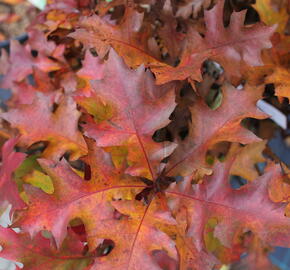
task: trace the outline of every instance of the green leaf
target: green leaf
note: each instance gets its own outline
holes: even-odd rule
[[[208,94],[206,98],[206,102],[211,109],[214,110],[215,110],[220,107],[221,103],[222,105],[223,95],[221,89],[211,89]]]
[[[34,170],[33,173],[28,175],[24,177],[24,180],[25,182],[30,184],[41,189],[46,193],[50,194],[54,193],[54,187],[51,178],[43,173],[37,170]]]
[[[19,179],[25,176],[30,173],[34,170],[42,171],[42,169],[38,163],[36,159],[40,157],[37,155],[32,155],[25,159],[22,163],[16,170],[14,173],[15,178],[18,179]]]

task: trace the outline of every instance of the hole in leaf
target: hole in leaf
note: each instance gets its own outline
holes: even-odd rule
[[[36,84],[34,76],[31,74],[26,77],[28,83],[33,86],[36,86]]]
[[[125,12],[125,5],[117,5],[119,6],[115,6],[115,7],[110,9],[108,13],[111,14],[111,18],[112,20],[116,20],[117,22],[117,24],[121,21],[124,16]]]
[[[96,248],[95,253],[96,251],[96,256],[99,257],[106,256],[111,253],[111,252],[114,248],[115,247],[115,243],[112,240],[108,239],[104,239],[102,243]]]
[[[182,176],[176,176],[175,178],[175,182],[178,183],[182,181],[183,181],[184,177]]]
[[[83,222],[80,218],[76,218],[72,220],[71,220],[69,224],[70,225],[70,229],[76,234],[77,234],[82,242],[86,242],[87,240],[87,236],[85,226]]]
[[[161,163],[166,163],[164,164],[168,163],[168,162],[170,158],[170,156],[168,156],[164,158],[161,160]]]
[[[257,11],[251,6],[249,6],[248,8],[247,6],[247,11],[246,13],[245,20],[244,24],[246,25],[250,25],[256,23],[260,21],[260,17]]]
[[[183,127],[179,130],[178,134],[181,139],[182,140],[183,140],[188,136],[189,132],[189,128],[186,126],[187,127]]]
[[[163,127],[163,128],[156,130],[153,135],[152,138],[155,142],[174,141],[173,140],[173,138],[171,133],[168,129],[167,127]]]
[[[69,161],[69,156],[67,155],[65,156],[71,166],[72,167],[77,170],[84,172],[85,168],[84,162],[83,161],[79,159],[75,161]]]
[[[56,71],[50,71],[52,72],[48,72],[49,79],[50,78],[54,78],[56,74]]]
[[[180,61],[180,59],[176,59],[174,62],[173,66],[176,67],[179,65]]]
[[[166,61],[170,56],[168,52],[162,52],[161,57],[162,60]]]
[[[187,32],[187,26],[185,22],[178,19],[177,18],[177,23],[176,30],[177,32],[186,34]]]
[[[52,40],[53,41],[58,45],[61,44],[68,44],[73,43],[74,39],[70,37],[68,37],[68,33],[69,35],[73,30],[71,29],[57,28],[58,29],[50,33],[48,37],[48,41]]]
[[[224,73],[224,70],[222,66],[218,63],[214,61],[210,60],[206,60],[203,64],[202,67],[203,75],[207,74],[215,80],[218,80],[220,76]]]
[[[179,96],[182,97],[190,97],[188,98],[193,99],[192,95],[195,93],[190,83],[187,83],[183,85],[179,92]]]
[[[262,139],[272,139],[274,135],[274,134],[278,128],[276,123],[270,119],[266,119],[260,120],[252,118],[246,118],[241,121],[241,125],[249,130]]]
[[[98,55],[95,49],[96,48],[90,48],[90,50],[91,54],[95,57],[99,56]]]
[[[33,57],[37,57],[38,55],[38,51],[36,50],[31,50],[31,54]]]
[[[27,151],[25,152],[29,155],[41,154],[45,149],[48,146],[49,142],[45,141],[39,141],[41,142],[37,142],[28,147]]]
[[[144,200],[144,201],[147,205],[149,201],[149,196],[152,190],[152,188],[150,187],[146,188],[145,188],[139,193],[135,196],[135,199],[139,201]]]
[[[221,162],[223,162],[225,159],[227,155],[230,148],[231,143],[230,142],[222,141],[224,142],[220,142],[212,146],[207,152],[206,157],[206,161],[209,165],[213,165],[215,160],[217,159]]]
[[[266,84],[264,94],[263,92],[263,97],[266,98],[272,98],[275,94],[275,87],[273,83],[269,84]]]
[[[88,255],[89,249],[87,242],[86,244],[85,242],[84,247],[82,253],[82,254],[84,257],[87,253]]]
[[[238,189],[248,183],[249,182],[245,179],[239,176],[235,175],[231,175],[230,178],[230,184],[233,189]]]
[[[84,164],[84,179],[87,181],[91,180],[91,169],[90,165],[89,165],[85,163]]]
[[[81,176],[84,180],[88,181],[91,180],[91,169],[90,165],[89,165],[80,159],[73,161],[71,161],[69,157],[69,153],[66,153],[65,156],[65,158],[70,165],[76,170],[78,171],[77,174]]]
[[[57,110],[59,106],[59,104],[55,103],[53,103],[52,109],[52,113],[55,113]]]

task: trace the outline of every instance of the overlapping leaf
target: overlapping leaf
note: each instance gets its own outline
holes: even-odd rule
[[[205,244],[206,225],[208,221],[215,219],[217,222],[214,231],[215,235],[223,246],[231,248],[237,231],[241,233],[249,230],[257,234],[259,238],[269,244],[286,246],[289,241],[289,218],[284,216],[285,203],[273,203],[268,195],[268,184],[281,173],[281,169],[279,165],[270,165],[266,173],[261,176],[251,183],[237,190],[233,190],[230,186],[228,175],[233,159],[225,163],[216,164],[213,175],[206,178],[203,183],[190,187],[191,178],[189,176],[186,183],[182,183],[181,187],[167,192],[169,197],[175,200],[173,206],[177,208],[174,209],[176,215],[182,214],[181,209],[186,209],[182,212],[187,216],[190,215],[187,233],[189,236],[194,237],[198,248],[203,248]],[[227,254],[221,253],[221,259]],[[215,250],[217,255],[219,250]],[[221,245],[216,248],[222,248]]]
[[[233,145],[232,150],[233,152],[238,151],[238,155],[231,169],[230,173],[234,175],[237,175],[241,177],[251,181],[257,178],[259,175],[256,167],[259,162],[263,162],[266,160],[262,153],[265,148],[267,142],[265,141],[249,144],[244,147],[240,147],[237,145]],[[237,150],[240,149],[240,151]]]
[[[223,141],[237,142],[245,144],[260,140],[253,133],[241,126],[241,121],[248,117],[260,119],[268,117],[256,107],[256,103],[261,97],[263,89],[258,87],[257,89],[246,86],[243,90],[238,90],[230,85],[225,85],[223,89],[223,101],[221,106],[216,110],[211,110],[201,98],[191,107],[192,122],[188,137],[176,149],[171,157],[166,169],[171,175],[179,174],[188,175],[200,167],[206,167],[205,160],[205,155],[210,146]]]
[[[13,171],[20,165],[25,158],[26,155],[23,153],[18,153],[14,151],[14,147],[19,139],[17,138],[12,138],[5,143],[2,147],[2,164],[0,172],[0,188],[1,192],[0,203],[0,212],[8,206],[8,202],[12,204],[12,213],[16,209],[20,209],[26,206],[22,200],[19,195],[17,186],[15,182],[13,181],[12,176]]]
[[[109,107],[105,110],[110,112],[107,119],[99,123],[89,123],[84,126],[86,135],[95,139],[98,146],[105,147],[122,145],[128,147],[128,159],[130,166],[127,171],[129,174],[142,176],[154,179],[157,175],[160,162],[163,158],[171,154],[175,146],[174,144],[170,144],[165,148],[163,144],[154,142],[152,138],[154,131],[168,124],[170,115],[175,107],[174,96],[174,89],[172,85],[168,85],[168,87],[158,87],[154,86],[152,75],[142,67],[135,71],[127,68],[122,61],[112,49],[108,60],[103,65],[103,78],[92,82],[92,86],[96,95],[101,102],[95,99],[96,107],[103,105]],[[122,78],[131,78],[126,81]],[[85,102],[84,98],[81,104]]]
[[[225,68],[228,78],[240,76],[244,64],[251,66],[259,66],[263,64],[260,55],[262,49],[271,48],[270,38],[274,32],[275,27],[266,27],[261,22],[249,27],[244,26],[245,11],[233,12],[229,26],[225,28],[223,24],[223,11],[224,1],[218,1],[217,5],[212,9],[205,12],[205,20],[206,28],[205,37],[203,38],[194,30],[188,32],[188,41],[189,45],[183,53],[180,64],[176,68],[164,67],[157,67],[156,72],[153,66],[153,73],[157,72],[157,82],[162,83],[175,79],[179,80],[187,78],[200,81],[201,63],[208,58],[215,60]]]
[[[9,112],[0,114],[2,118],[11,123],[12,126],[18,129],[21,135],[19,142],[26,146],[30,146],[34,143],[41,141],[47,141],[49,144],[43,156],[52,158],[56,160],[62,156],[67,151],[71,151],[71,159],[76,159],[85,154],[87,150],[86,147],[85,142],[81,134],[77,129],[77,125],[80,114],[76,109],[76,105],[71,98],[65,98],[54,113],[52,112],[53,106],[53,97],[41,95],[40,93],[34,100],[32,104],[24,104],[15,109],[11,109]]]
[[[163,251],[177,263],[178,258],[172,234],[176,231],[175,226],[175,221],[166,208],[166,202],[156,198],[148,205],[134,200],[136,194],[144,187],[132,179],[121,179],[111,163],[109,155],[96,147],[89,155],[86,161],[91,165],[93,178],[87,182],[72,171],[68,164],[63,161],[57,164],[44,159],[38,160],[42,167],[52,179],[55,191],[53,195],[48,195],[38,189],[31,186],[26,186],[25,190],[29,198],[29,209],[21,215],[17,223],[23,230],[28,232],[35,237],[40,230],[48,230],[52,232],[58,247],[60,247],[66,235],[69,221],[75,218],[80,218],[84,224],[89,248],[92,252],[104,239],[108,239],[114,243],[114,247],[110,254],[104,257],[96,258],[91,269],[133,269],[159,269],[158,261],[154,255],[157,251]],[[142,265],[146,260],[146,266]]]
[[[13,229],[0,227],[0,244],[3,250],[1,252],[1,257],[14,261],[23,263],[24,265],[23,270],[36,270],[41,269],[45,270],[58,269],[68,270],[73,269],[84,269],[91,261],[90,255],[84,255],[84,245],[77,236],[71,231],[60,249],[53,248],[51,240],[52,239],[46,238],[39,233],[32,241],[29,235],[24,233],[16,233]]]
[[[143,14],[133,10],[132,8],[127,8],[125,12],[124,18],[119,25],[114,25],[114,23],[99,17],[100,16],[94,15],[87,17],[81,18],[80,23],[80,29],[78,29],[73,33],[70,36],[84,43],[88,48],[92,47],[96,48],[98,55],[102,58],[106,55],[110,48],[113,47],[129,66],[135,68],[143,64],[147,66],[148,64],[153,65],[164,65],[150,53],[147,44],[150,27],[142,24],[143,22]]]
[[[26,78],[29,75],[33,73],[33,67],[37,67],[46,72],[57,70],[61,67],[57,62],[53,61],[44,55],[40,53],[37,58],[33,58],[28,48],[24,48],[20,45],[18,41],[12,40],[11,42],[9,59],[7,59],[5,64],[7,67],[6,75],[1,85],[5,88],[9,88],[13,86],[13,82],[19,82]],[[15,63],[22,63],[21,65],[13,64]]]
[[[3,85],[12,89],[12,97],[3,109],[1,143],[18,132],[20,138],[8,140],[2,147],[2,163],[0,175],[1,209],[12,203],[12,227],[19,227],[21,231],[17,234],[10,229],[0,228],[1,257],[22,262],[25,269],[49,269],[100,270],[111,269],[144,270],[179,269],[206,270],[219,269],[222,263],[241,262],[231,266],[252,269],[272,267],[267,259],[268,247],[276,245],[290,247],[289,199],[289,170],[282,164],[269,162],[270,151],[263,155],[265,143],[243,126],[246,122],[251,128],[268,116],[257,108],[256,103],[264,94],[273,105],[286,112],[285,106],[289,93],[288,89],[289,47],[285,12],[280,10],[281,17],[271,10],[270,1],[257,1],[256,9],[260,15],[260,22],[252,24],[251,12],[233,12],[224,1],[169,1],[141,0],[85,1],[67,0],[63,1],[51,1],[28,30],[29,39],[23,46],[12,40],[9,57],[4,51],[1,56],[0,71],[4,74]],[[208,159],[219,143],[232,146],[224,150],[224,163]],[[238,189],[230,188],[230,175],[238,175],[251,181]],[[220,63],[219,72],[211,71],[208,63],[217,66],[212,60]],[[265,170],[255,168],[258,162],[268,162]],[[23,161],[25,154],[14,152],[15,143],[28,157]],[[212,94],[213,100],[218,100],[213,107],[208,101],[208,94]],[[272,49],[263,51],[263,60],[266,66],[256,67],[263,64],[259,53],[273,45]],[[233,87],[230,83],[242,83],[238,88]],[[280,102],[270,93],[273,88]],[[247,257],[240,260],[241,253],[248,253]],[[231,13],[231,18],[224,19]]]

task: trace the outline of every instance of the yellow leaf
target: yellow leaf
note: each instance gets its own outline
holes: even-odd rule
[[[238,153],[233,165],[230,173],[234,175],[237,175],[251,181],[255,180],[259,175],[255,167],[255,164],[260,162],[264,162],[265,160],[264,155],[263,157],[262,153],[266,145],[267,141],[260,141],[262,142],[257,142],[249,144],[244,147],[240,147],[237,143],[232,146],[231,152],[232,152],[238,149],[242,150]]]
[[[54,187],[51,178],[43,173],[37,170],[34,170],[32,173],[24,177],[24,180],[25,182],[30,184],[43,190],[45,193],[52,194],[54,193]]]
[[[275,12],[275,8],[271,5],[271,0],[256,0],[256,4],[252,6],[258,11],[258,12],[260,16],[260,19],[265,23],[270,26],[276,24],[278,25],[276,32],[283,33],[285,29],[286,24],[288,20],[288,16],[286,7],[279,8],[281,9]]]

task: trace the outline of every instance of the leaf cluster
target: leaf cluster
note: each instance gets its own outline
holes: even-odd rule
[[[254,6],[250,1],[196,0],[122,0],[104,1],[51,0],[28,29],[29,40],[23,45],[11,40],[10,52],[1,51],[0,71],[4,76],[1,83],[2,87],[11,89],[12,95],[0,114],[1,122],[2,164],[0,172],[0,211],[11,205],[12,224],[7,228],[0,227],[0,257],[23,263],[25,269],[126,270],[194,270],[219,269],[224,263],[233,269],[273,269],[267,255],[273,246],[290,247],[290,192],[289,169],[271,152],[267,143],[264,124],[269,116],[257,107],[257,103],[268,93],[273,104],[282,109],[289,105],[289,17],[285,10],[290,8],[287,1],[257,0]],[[231,185],[233,178],[244,179],[243,185],[236,189]]]

